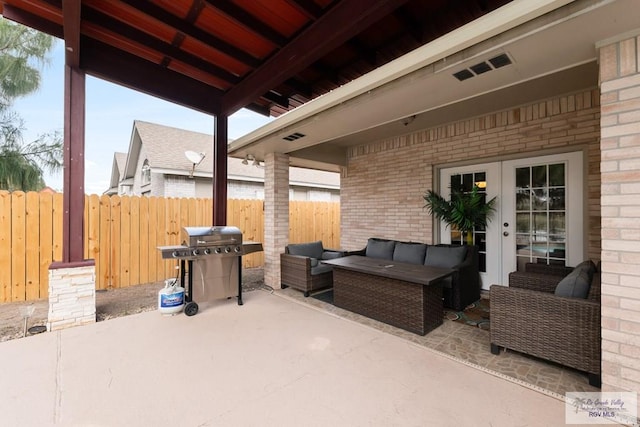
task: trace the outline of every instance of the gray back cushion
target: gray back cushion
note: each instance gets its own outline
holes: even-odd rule
[[[304,256],[318,259],[322,259],[323,249],[322,241],[315,242],[298,244],[289,244],[288,247],[289,254],[294,255]]]
[[[394,241],[379,240],[374,238],[370,238],[367,243],[365,255],[368,257],[384,259],[392,260],[395,246],[396,242]]]
[[[465,259],[467,252],[467,246],[430,246],[427,251],[424,265],[445,268],[452,268],[458,265]]]
[[[393,261],[401,262],[405,262],[415,264],[424,264],[425,255],[427,248],[426,244],[414,243],[406,243],[398,242],[395,246],[393,256]]]
[[[593,276],[596,270],[596,266],[592,261],[588,260],[575,267],[573,271],[559,282],[555,290],[555,295],[563,297],[578,298],[587,298],[590,289]]]

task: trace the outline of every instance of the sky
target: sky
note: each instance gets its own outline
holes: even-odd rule
[[[208,134],[213,134],[213,117],[112,83],[87,75],[86,83],[85,136],[85,191],[89,194],[101,194],[109,188],[114,152],[128,152],[134,120],[141,120]],[[23,134],[25,143],[34,141],[39,135],[57,130],[61,133],[63,128],[64,58],[64,45],[59,39],[50,55],[50,62],[41,68],[41,85],[38,91],[17,100],[14,104],[14,110],[23,118],[25,127]],[[229,117],[228,135],[230,139],[236,139],[267,123],[273,119],[247,110],[243,109]],[[55,175],[45,174],[46,184],[56,190],[62,191],[63,176],[61,172]]]

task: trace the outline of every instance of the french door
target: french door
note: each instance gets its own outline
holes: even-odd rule
[[[582,152],[570,153],[444,169],[440,171],[440,194],[448,198],[452,190],[469,191],[476,185],[488,200],[496,196],[496,210],[487,227],[474,230],[474,244],[478,246],[480,274],[483,289],[488,289],[491,284],[507,284],[509,272],[523,269],[526,262],[535,262],[549,264],[576,265],[583,259],[583,169]],[[440,241],[444,243],[464,243],[464,237],[459,232],[443,223],[439,226]]]

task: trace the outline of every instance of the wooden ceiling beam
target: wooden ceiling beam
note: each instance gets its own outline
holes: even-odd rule
[[[76,69],[79,67],[80,59],[80,33],[81,11],[81,0],[65,0],[62,5],[64,32],[65,54],[65,61],[66,65]]]
[[[289,89],[293,92],[301,95],[309,99],[312,97],[313,91],[313,87],[309,84],[298,79],[294,77],[285,80],[282,85]]]
[[[3,17],[32,28],[55,37],[62,39],[64,38],[64,33],[63,26],[55,23],[11,5],[5,3],[2,12]]]
[[[270,107],[266,106],[264,106],[254,103],[252,103],[244,107],[245,108],[249,110],[267,117],[271,116],[270,115]]]
[[[411,14],[404,8],[399,8],[394,12],[394,16],[400,21],[407,32],[417,43],[422,44],[424,43],[424,34],[423,27],[419,21]]]
[[[208,114],[216,115],[220,114],[220,107],[221,91],[206,84],[155,64],[101,42],[83,36],[81,46],[83,52],[80,65],[90,74],[108,81]]]
[[[152,18],[191,38],[195,39],[252,68],[258,67],[260,63],[259,60],[246,52],[235,47],[229,43],[201,29],[170,13],[158,6],[146,0],[121,0],[122,2],[134,7]],[[199,3],[203,5],[203,1]]]
[[[286,96],[278,94],[273,91],[270,91],[263,95],[263,98],[280,106],[284,108],[289,108],[289,98]]]
[[[315,20],[319,18],[325,11],[312,0],[287,0],[287,2],[293,6],[310,19]]]
[[[358,56],[370,65],[374,67],[377,65],[377,54],[375,50],[370,48],[366,45],[360,40],[356,37],[352,38],[345,43],[358,53]]]
[[[259,68],[230,90],[224,95],[222,109],[227,114],[231,114],[266,92],[304,69],[317,60],[404,4],[407,0],[372,0],[365,2],[358,0],[343,0],[327,12],[288,44],[273,55]]]
[[[216,9],[250,31],[269,41],[279,47],[285,46],[289,41],[288,39],[273,29],[257,18],[247,12],[239,6],[228,0],[205,0],[206,3],[212,8]]]
[[[120,35],[125,38],[132,40],[175,60],[179,61],[199,69],[207,73],[231,84],[236,84],[240,81],[239,77],[199,57],[182,50],[178,47],[172,45],[156,38],[138,29],[128,25],[97,10],[85,7],[83,14],[84,19],[108,30]]]

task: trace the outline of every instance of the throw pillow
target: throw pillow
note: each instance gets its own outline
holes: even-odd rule
[[[384,259],[392,260],[396,241],[382,240],[373,238],[369,238],[366,249],[366,256],[368,257]]]
[[[292,244],[288,245],[289,254],[293,255],[304,256],[318,259],[322,257],[323,249],[322,241],[316,241],[316,242],[297,244]]]
[[[427,251],[424,265],[445,268],[452,268],[458,265],[465,259],[467,252],[467,246],[430,246]]]
[[[586,260],[576,266],[575,269],[579,269],[579,270],[587,272],[589,276],[590,280],[592,279],[594,274],[596,271],[596,265],[590,260]]]
[[[427,247],[425,244],[415,243],[406,243],[398,242],[395,246],[393,256],[393,261],[401,262],[405,262],[415,264],[423,264]]]
[[[589,277],[588,269],[576,267],[573,271],[559,282],[555,290],[555,295],[563,297],[578,298],[586,299],[587,298],[591,284],[591,277]]]

